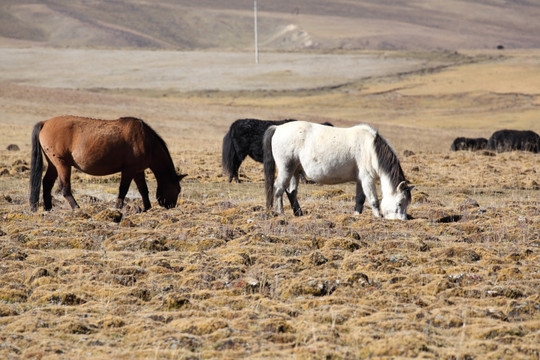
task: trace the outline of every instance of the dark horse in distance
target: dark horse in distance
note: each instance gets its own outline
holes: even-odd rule
[[[540,152],[540,136],[533,131],[507,130],[500,130],[493,133],[489,139],[488,142],[487,148],[498,152],[515,151],[513,150],[529,151],[535,153]]]
[[[462,151],[460,150],[471,151],[482,150],[486,148],[488,140],[484,138],[473,138],[457,137],[453,142],[451,146],[451,151]]]
[[[72,196],[71,185],[71,168],[74,167],[87,174],[101,176],[121,172],[120,188],[116,204],[116,208],[122,208],[130,183],[134,180],[141,195],[145,212],[151,207],[144,171],[149,167],[157,179],[157,202],[165,208],[175,207],[181,189],[180,180],[187,175],[178,175],[165,142],[149,125],[137,118],[125,117],[115,120],[103,120],[72,116],[61,116],[37,123],[34,127],[32,135],[32,147],[30,189],[30,206],[33,211],[37,210],[43,166],[42,151],[49,164],[43,178],[43,195],[44,209],[49,211],[52,207],[51,191],[57,177],[64,197],[73,209],[80,207]]]
[[[296,121],[295,119],[276,120],[238,119],[232,123],[228,131],[223,139],[222,154],[222,166],[225,172],[229,177],[230,183],[234,178],[236,182],[240,182],[238,175],[238,171],[241,164],[248,155],[254,160],[263,164],[263,139],[265,131],[271,126],[278,126],[289,122]],[[328,121],[323,125],[332,126]]]

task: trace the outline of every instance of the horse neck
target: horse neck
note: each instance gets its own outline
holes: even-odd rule
[[[383,138],[377,133],[374,143],[374,148],[375,156],[378,162],[377,170],[381,185],[381,191],[383,196],[396,194],[395,193],[398,186],[402,181],[405,181],[405,177],[398,159],[397,156],[393,150]]]
[[[391,195],[395,194],[397,186],[394,183],[389,175],[383,172],[379,175],[380,180],[382,196],[383,198],[389,195]]]
[[[165,181],[169,181],[173,176],[175,174],[174,165],[167,149],[163,147],[156,147],[153,152],[151,162],[150,169],[154,174],[158,182]]]

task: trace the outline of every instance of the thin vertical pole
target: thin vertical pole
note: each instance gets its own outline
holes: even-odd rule
[[[255,52],[255,63],[258,64],[259,62],[258,43],[258,34],[257,15],[257,0],[254,0],[254,32]]]

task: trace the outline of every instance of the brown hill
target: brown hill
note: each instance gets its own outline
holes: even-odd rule
[[[297,50],[306,48],[327,49],[437,49],[495,48],[500,45],[506,48],[538,48],[540,44],[540,3],[524,0],[508,2],[485,0],[424,0],[413,2],[367,0],[353,1],[298,0],[294,1],[275,0],[271,1],[259,1],[259,37],[261,50]],[[164,0],[144,1],[52,0],[46,1],[24,0],[5,0],[0,6],[0,44],[6,45],[37,44],[47,46],[74,47],[191,49],[246,49],[253,46],[253,2],[246,0],[203,0],[195,2],[186,0]]]

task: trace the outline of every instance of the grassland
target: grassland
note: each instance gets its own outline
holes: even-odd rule
[[[228,359],[354,359],[358,358],[537,359],[540,352],[540,249],[540,155],[528,153],[448,152],[454,136],[486,136],[503,127],[540,131],[540,53],[533,50],[507,52],[369,52],[374,60],[390,58],[410,68],[354,75],[339,81],[303,76],[289,58],[279,71],[264,72],[268,88],[245,90],[226,88],[227,83],[191,91],[160,84],[137,86],[138,72],[121,74],[116,79],[69,83],[69,74],[42,72],[22,64],[24,56],[10,60],[12,69],[0,83],[0,352],[1,358]],[[241,167],[242,184],[229,184],[220,168],[221,140],[233,120],[244,117],[330,121],[339,127],[366,121],[377,127],[398,152],[406,175],[415,188],[408,222],[374,219],[369,211],[353,217],[353,184],[331,186],[301,185],[298,199],[308,215],[294,219],[288,206],[284,217],[264,210],[262,165],[248,159]],[[34,123],[61,114],[75,114],[110,119],[130,115],[143,118],[165,137],[176,165],[187,174],[177,208],[162,210],[152,196],[153,209],[143,214],[137,211],[142,204],[133,186],[123,211],[113,209],[119,175],[98,178],[79,173],[73,175],[74,194],[82,209],[72,212],[60,194],[55,194],[53,212],[29,212],[28,197],[29,134]],[[228,72],[216,56],[206,80]],[[262,76],[256,70],[249,79],[229,75],[238,85]],[[283,77],[297,87],[279,88]],[[150,192],[155,193],[155,180],[148,174]],[[125,51],[120,59],[134,58],[136,52]],[[18,144],[20,151],[7,151],[8,144]],[[122,89],[114,86],[116,80],[127,83]],[[36,58],[48,51],[33,49]],[[339,55],[331,63],[339,67]]]

